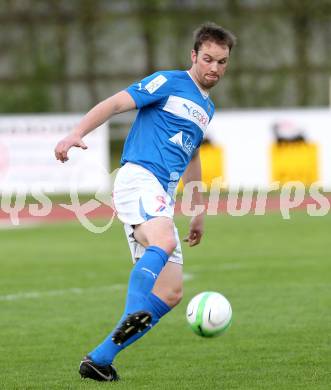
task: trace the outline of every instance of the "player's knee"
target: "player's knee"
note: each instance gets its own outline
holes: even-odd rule
[[[173,307],[177,305],[181,302],[183,295],[183,288],[181,287],[178,287],[170,289],[167,291],[166,298],[167,304],[171,307]]]
[[[151,242],[150,245],[155,245],[160,247],[161,248],[170,255],[172,254],[175,249],[177,245],[177,243],[174,236],[169,234],[170,235],[165,235],[162,237],[161,237],[158,239]]]
[[[174,237],[173,236],[169,236],[165,238],[163,242],[164,249],[170,256],[175,249],[177,245],[177,243]]]
[[[143,246],[157,246],[161,248],[165,251],[170,255],[175,249],[177,245],[177,242],[174,231],[174,226],[173,222],[170,218],[158,217],[150,220],[136,227],[134,233],[136,240],[141,243],[147,243]]]

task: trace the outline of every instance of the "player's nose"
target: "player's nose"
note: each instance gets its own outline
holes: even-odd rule
[[[217,68],[217,64],[214,60],[212,63],[211,61],[211,65],[210,70],[213,72],[217,73],[218,67]]]

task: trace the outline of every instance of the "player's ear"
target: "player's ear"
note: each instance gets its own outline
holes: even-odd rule
[[[196,63],[197,57],[197,53],[193,48],[191,51],[191,57],[192,63]]]

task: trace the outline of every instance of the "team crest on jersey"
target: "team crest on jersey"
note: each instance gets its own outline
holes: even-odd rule
[[[169,141],[181,147],[187,155],[191,155],[194,150],[196,147],[193,143],[190,136],[184,134],[183,136],[183,131],[181,131],[176,134],[173,137],[169,138]]]
[[[167,78],[166,77],[162,75],[158,75],[158,76],[151,80],[145,87],[146,90],[151,94],[152,94],[164,84],[167,80]]]

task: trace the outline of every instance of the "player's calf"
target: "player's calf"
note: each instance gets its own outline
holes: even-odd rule
[[[179,286],[172,288],[169,286],[165,288],[160,286],[160,288],[156,284],[152,292],[156,295],[169,306],[172,308],[179,304],[181,302],[183,295],[183,289]]]
[[[182,265],[172,262],[167,262],[167,263],[160,274],[153,288],[153,293],[169,306],[172,307],[176,306],[181,300],[183,295],[183,274]]]

